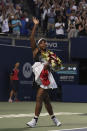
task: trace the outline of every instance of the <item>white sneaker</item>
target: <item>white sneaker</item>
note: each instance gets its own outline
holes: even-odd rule
[[[8,101],[8,102],[12,103],[13,101],[10,97]]]
[[[61,125],[61,121],[60,123],[56,117],[55,117],[52,119],[54,123],[56,126],[60,126]]]
[[[36,125],[36,121],[37,120],[33,119],[25,125],[28,125],[26,126],[35,127]]]

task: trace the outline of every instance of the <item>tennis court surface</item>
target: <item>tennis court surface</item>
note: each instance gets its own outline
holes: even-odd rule
[[[35,103],[36,102],[16,102],[12,103],[4,102],[0,102],[0,131],[87,131],[87,104],[85,103],[70,103],[56,102],[52,102],[53,110],[54,108],[54,113],[59,120],[60,122],[61,120],[62,124],[60,127],[56,127],[50,118],[50,117],[47,112],[43,104],[43,108],[40,117],[38,121],[38,123],[35,128],[33,128],[27,127],[26,123],[32,119],[34,115]]]
[[[57,130],[49,130],[52,131],[87,131],[87,128],[72,128],[74,129],[69,129]]]

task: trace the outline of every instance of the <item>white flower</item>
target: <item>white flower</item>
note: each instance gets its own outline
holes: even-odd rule
[[[42,57],[46,57],[45,58],[49,56],[49,53],[42,53]]]
[[[55,67],[57,65],[55,63],[51,63],[52,67]]]
[[[55,53],[52,52],[49,52],[51,55]]]
[[[44,56],[48,57],[49,55],[49,53],[45,53],[47,54]]]
[[[56,59],[59,60],[58,56]]]
[[[47,57],[46,60],[49,61],[50,59],[50,57]]]
[[[55,62],[52,58],[51,63],[55,63]]]

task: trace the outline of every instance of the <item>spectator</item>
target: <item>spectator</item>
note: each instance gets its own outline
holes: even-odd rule
[[[20,35],[28,36],[29,35],[29,31],[27,27],[27,26],[29,23],[29,19],[26,12],[24,12],[21,16],[21,24],[20,31]]]
[[[74,9],[73,11],[72,9],[71,14],[68,19],[68,28],[67,33],[68,31],[68,37],[69,39],[75,37],[77,37],[77,31],[76,26],[76,22],[78,19],[76,15],[76,13]]]
[[[1,26],[2,30],[2,33],[8,33],[9,31],[9,30],[8,17],[7,19],[3,13],[2,20],[2,28]]]
[[[48,6],[46,2],[44,2],[44,4],[40,7],[41,13],[42,11],[41,16],[41,24],[43,33],[44,35],[47,31],[47,23],[48,19],[47,14],[49,8],[49,4]]]
[[[20,17],[22,13],[21,6],[19,4],[17,5],[16,6],[15,14],[17,14],[19,18],[20,18]]]
[[[68,31],[68,39],[75,37],[77,37],[77,34],[75,24],[70,24],[67,31]]]
[[[48,18],[48,23],[47,28],[48,32],[50,29],[54,30],[55,22],[55,16],[56,18],[55,9],[53,5],[49,10],[47,14]]]
[[[40,7],[42,3],[42,1],[40,0],[34,0],[34,6],[35,10],[34,8],[35,12],[35,17],[39,19],[39,21],[41,17],[40,14]]]
[[[9,14],[8,17],[9,30],[9,34],[10,34],[14,33],[12,31],[12,20],[14,19],[14,15]]]
[[[14,19],[12,21],[12,26],[13,34],[19,36],[20,36],[20,30],[21,22],[18,18],[17,14],[15,14]]]
[[[56,38],[65,38],[64,31],[64,29],[65,23],[63,23],[61,17],[59,17],[58,20],[55,25],[56,31]]]
[[[0,32],[1,34],[2,22],[2,11],[0,9]]]
[[[7,4],[6,7],[6,14],[9,15],[15,15],[16,10],[15,9],[13,3],[9,3],[11,4]]]

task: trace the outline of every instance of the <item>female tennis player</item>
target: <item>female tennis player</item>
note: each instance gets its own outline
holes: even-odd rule
[[[48,91],[49,89],[54,88],[52,89],[57,88],[56,82],[55,81],[50,71],[50,68],[49,63],[45,62],[44,63],[41,57],[42,53],[46,53],[47,51],[47,43],[45,39],[43,38],[42,38],[36,43],[34,38],[36,29],[39,23],[39,20],[35,18],[33,18],[34,26],[32,30],[32,32],[30,38],[31,46],[33,54],[33,58],[35,62],[33,66],[32,66],[35,77],[34,84],[35,88],[37,88],[36,103],[35,111],[35,115],[33,119],[29,122],[26,124],[30,127],[35,127],[38,121],[39,116],[41,111],[43,102],[44,102],[46,109],[48,112],[53,122],[56,126],[60,126],[61,124],[61,123],[56,117],[54,114],[51,103],[50,102]]]

